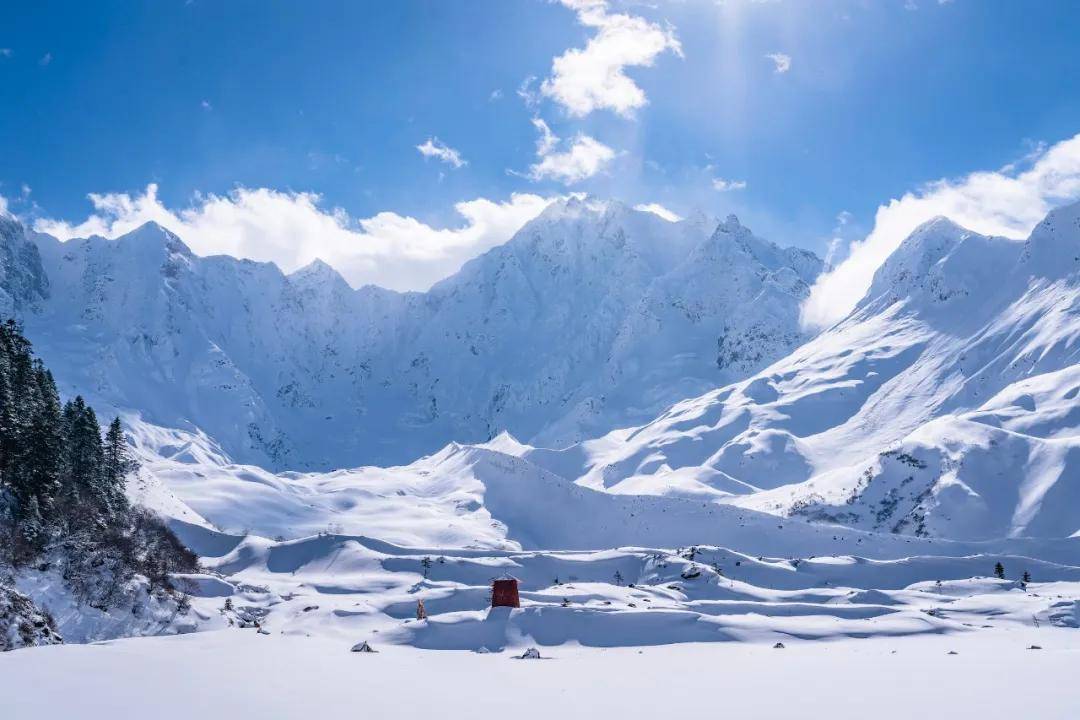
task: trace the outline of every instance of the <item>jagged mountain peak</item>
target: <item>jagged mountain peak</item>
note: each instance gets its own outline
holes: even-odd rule
[[[938,216],[918,226],[898,247],[876,271],[869,291],[864,302],[889,292],[898,294],[909,290],[926,279],[934,265],[944,258],[971,233],[947,218]]]
[[[798,283],[809,285],[821,272],[824,263],[812,252],[798,247],[782,247],[774,242],[758,237],[749,227],[743,226],[735,214],[729,214],[725,221],[718,224],[710,236],[694,250],[694,262],[716,262],[722,257],[724,263],[739,263],[761,276],[779,272],[786,274],[794,273]]]
[[[287,276],[290,282],[307,287],[316,286],[324,286],[328,288],[337,288],[343,285],[347,286],[348,284],[337,270],[319,258],[315,258],[313,261],[291,273]]]
[[[1005,288],[1014,273],[1023,246],[1021,242],[998,236],[989,236],[971,231],[944,217],[936,217],[917,227],[886,260],[875,274],[870,287],[858,307],[885,306],[904,300],[911,312],[940,314],[958,303],[980,303],[988,309],[993,298],[1006,293]],[[977,308],[971,307],[965,317],[956,317],[957,321],[971,321],[983,313],[972,314]]]
[[[750,229],[742,225],[736,216],[732,214],[716,226],[709,237],[707,244],[722,252],[736,252],[751,257],[754,261],[773,266],[781,249],[773,243],[756,237]]]
[[[195,257],[193,253],[180,237],[165,227],[154,221],[149,221],[109,242],[114,242],[118,244],[128,244],[139,243],[162,247],[168,251],[190,257]],[[99,235],[93,237],[103,240]]]
[[[167,238],[176,237],[176,235],[156,221],[150,220],[140,225],[122,236],[140,237],[144,238],[151,237],[160,237]]]
[[[1013,301],[1034,282],[1074,281],[1080,269],[1080,201],[1052,210],[1033,230],[1026,241],[981,234],[963,227],[946,217],[936,217],[918,226],[885,261],[875,274],[869,289],[856,310],[868,309],[872,312],[901,301],[905,311],[933,321],[937,327],[970,328],[992,317],[1006,303]]]
[[[802,291],[780,249],[761,240],[757,258],[699,264],[694,253],[717,229],[693,222],[672,222],[617,202],[576,195],[556,203],[503,244],[474,259],[426,293],[395,293],[374,287],[353,290],[322,260],[285,276],[275,265],[220,256],[196,257],[168,230],[149,224],[115,240],[36,238],[46,273],[62,291],[27,319],[28,333],[56,369],[61,386],[88,394],[100,405],[141,412],[144,420],[167,427],[195,427],[213,437],[233,459],[279,468],[308,469],[409,461],[452,441],[483,442],[505,429],[525,441],[568,442],[642,419],[674,401],[764,366],[804,339],[797,321]],[[78,347],[82,363],[66,361],[72,347]]]
[[[1027,284],[1032,276],[1053,279],[1075,274],[1080,267],[1080,201],[1053,209],[1034,229],[1026,241],[980,234],[963,227],[946,217],[938,216],[919,225],[886,260],[876,272],[869,291],[861,302],[860,307],[876,302],[892,303],[902,299],[917,299],[939,304],[960,297],[970,297],[977,292],[982,298],[1011,295]]]
[[[738,217],[734,214],[728,214],[724,221],[718,226],[718,231],[726,233],[735,233],[744,232],[749,233],[748,229],[743,227]]]
[[[658,223],[672,224],[651,212],[636,209],[619,200],[599,199],[595,197],[575,194],[551,203],[539,216],[525,225],[522,229],[557,226],[589,230],[596,229],[601,234],[621,227],[625,229],[630,225],[645,225],[652,226]]]
[[[603,276],[623,282],[626,275],[634,275],[641,279],[669,271],[687,256],[692,249],[706,237],[699,229],[683,221],[672,223],[650,212],[637,210],[621,202],[574,195],[554,202],[536,218],[526,224],[506,243],[468,262],[457,278],[452,277],[437,284],[436,288],[456,287],[460,280],[471,282],[479,275],[499,275],[504,278],[520,273],[524,277],[533,277],[528,283],[535,287],[538,273],[567,281],[572,277],[587,282],[591,279],[603,285],[608,284]]]
[[[606,203],[593,199],[586,195],[576,193],[558,199],[550,203],[533,221],[550,222],[571,221],[583,218],[594,218],[606,210]]]
[[[1057,266],[1067,273],[1080,246],[1080,205],[1052,212],[1028,243],[971,232],[942,217],[921,225],[892,255],[877,274],[872,291],[854,313],[755,375],[679,403],[648,423],[559,451],[527,450],[524,455],[581,484],[613,491],[709,497],[746,507],[882,532],[978,539],[1018,535],[1064,537],[1076,534],[1076,516],[1065,511],[1080,495],[1080,418],[1076,411],[1080,329],[1076,321],[1080,287],[1073,275],[1038,274]]]

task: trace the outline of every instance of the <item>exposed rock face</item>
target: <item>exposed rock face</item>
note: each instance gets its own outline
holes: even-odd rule
[[[32,308],[49,297],[49,283],[36,245],[28,238],[24,227],[14,219],[0,214],[0,315],[11,316],[26,309]]]

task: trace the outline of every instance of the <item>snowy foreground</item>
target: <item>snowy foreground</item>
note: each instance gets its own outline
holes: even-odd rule
[[[909,718],[923,715],[958,718],[1076,718],[1080,711],[1075,679],[1080,655],[1080,634],[1073,630],[1016,626],[959,636],[929,636],[819,642],[789,640],[783,650],[766,643],[701,643],[640,648],[541,647],[546,660],[514,660],[509,653],[427,652],[405,647],[383,646],[378,654],[349,653],[343,643],[322,638],[259,635],[253,631],[218,631],[177,637],[132,639],[93,645],[36,648],[0,656],[0,695],[5,698],[4,718],[121,718],[141,716],[169,719],[258,717],[476,718],[505,715],[517,718],[651,717],[836,718]]]
[[[232,537],[190,525],[187,539],[201,548],[207,573],[180,579],[191,594],[191,611],[147,630],[160,636],[92,642],[118,633],[112,621],[53,604],[60,628],[72,644],[19,650],[0,656],[0,696],[8,701],[3,718],[194,718],[411,717],[474,718],[505,710],[517,718],[590,717],[601,711],[625,717],[706,717],[909,718],[916,711],[961,718],[1074,718],[1080,711],[1074,680],[1080,654],[1080,575],[1074,541],[1001,547],[980,554],[960,544],[913,544],[919,551],[969,551],[877,559],[855,556],[763,557],[711,545],[671,550],[628,548],[599,551],[499,550],[417,550],[355,536],[321,535],[290,541]],[[522,608],[488,608],[490,580],[507,573],[520,579]],[[795,526],[797,543],[811,549],[819,528]],[[865,537],[864,550],[883,555],[889,538]],[[1009,579],[986,576],[1001,562]],[[529,648],[538,648],[541,659],[518,659]],[[366,640],[376,653],[349,652]],[[427,618],[416,620],[417,601],[423,599]],[[1015,578],[1026,571],[1034,579],[1027,584]]]

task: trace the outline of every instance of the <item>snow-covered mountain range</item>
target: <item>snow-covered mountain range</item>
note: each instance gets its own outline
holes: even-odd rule
[[[322,263],[285,277],[272,265],[191,255],[179,239],[152,225],[112,242],[99,238],[64,243],[5,224],[3,300],[19,314],[63,387],[124,410],[145,464],[146,502],[191,524],[289,538],[324,530],[371,535],[406,545],[496,547],[596,547],[622,543],[762,543],[763,533],[731,536],[731,525],[765,527],[762,513],[880,533],[969,541],[1009,538],[1069,538],[1080,530],[1074,509],[1080,490],[1080,203],[1055,210],[1024,242],[978,235],[941,218],[919,227],[878,271],[868,294],[848,318],[810,339],[799,331],[797,309],[822,264],[810,254],[765,243],[730,218],[711,231],[703,219],[673,223],[614,203],[574,200],[555,205],[516,235],[425,294],[400,294],[370,287],[353,290]],[[316,474],[280,473],[279,468],[347,468],[371,466]],[[374,466],[435,454],[394,469]]]
[[[1080,400],[1080,203],[1054,210],[1023,242],[979,235],[940,218],[920,226],[877,272],[870,291],[850,316],[754,376],[678,404],[649,424],[615,432],[561,451],[522,448],[518,454],[587,486],[619,493],[648,493],[707,498],[755,509],[883,532],[967,539],[1073,536],[1080,528]]]
[[[234,460],[277,469],[320,469],[406,462],[453,441],[483,442],[504,429],[537,444],[558,446],[649,418],[673,402],[742,377],[785,355],[807,338],[798,327],[799,306],[823,264],[811,253],[762,241],[731,217],[719,225],[702,217],[674,223],[614,202],[569,199],[550,207],[503,246],[493,249],[425,293],[399,293],[375,287],[350,288],[332,268],[318,261],[288,276],[273,265],[224,257],[197,257],[175,236],[152,223],[114,241],[96,237],[63,243],[4,220],[0,250],[4,309],[18,313],[41,356],[57,375],[62,392],[77,392],[153,424],[207,434]]]

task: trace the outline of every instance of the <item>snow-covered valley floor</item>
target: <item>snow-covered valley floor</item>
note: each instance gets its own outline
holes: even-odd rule
[[[513,660],[510,653],[437,652],[385,645],[378,654],[352,653],[338,640],[224,630],[183,636],[120,640],[101,644],[37,648],[0,655],[0,696],[5,698],[4,718],[159,718],[163,720],[201,718],[476,718],[701,717],[778,718],[805,717],[898,719],[918,716],[991,719],[1019,717],[1062,720],[1080,715],[1075,679],[1080,656],[1080,633],[1061,628],[1005,625],[981,632],[959,635],[808,641],[788,640],[785,649],[773,649],[772,643],[697,643],[639,648],[589,648],[569,645],[541,649],[547,660]]]
[[[884,558],[853,556],[761,557],[722,547],[580,551],[403,548],[367,538],[326,534],[286,541],[231,536],[188,525],[188,539],[200,547],[207,572],[180,580],[191,595],[191,610],[150,637],[26,649],[0,656],[0,696],[6,699],[4,718],[303,718],[309,717],[474,718],[505,712],[516,718],[575,718],[614,713],[621,717],[752,717],[909,718],[922,713],[959,718],[1076,718],[1080,709],[1073,682],[1080,655],[1080,569],[1066,560],[1076,556],[1074,540],[1028,547],[1054,562],[1007,550]],[[508,574],[520,580],[521,609],[489,608],[490,579]],[[96,630],[84,614],[51,607],[70,642],[94,641]],[[349,652],[364,640],[378,653]],[[534,646],[542,659],[515,659]],[[428,618],[416,620],[417,601],[423,599]],[[990,576],[1000,561],[1008,580]],[[885,551],[868,540],[864,549]]]

